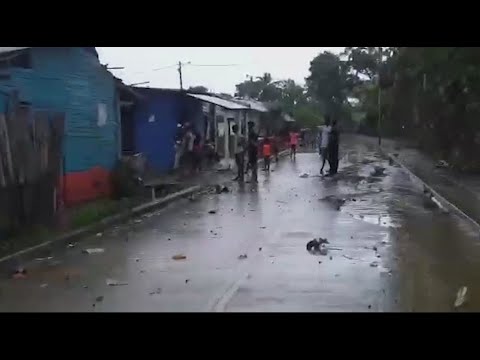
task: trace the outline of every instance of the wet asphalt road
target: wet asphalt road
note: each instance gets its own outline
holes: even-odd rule
[[[480,310],[480,244],[478,234],[464,222],[453,215],[441,214],[438,210],[425,208],[421,189],[400,169],[390,165],[375,150],[375,139],[344,136],[339,176],[334,180],[318,177],[319,159],[317,153],[300,153],[295,162],[286,157],[268,174],[261,173],[258,184],[233,185],[230,193],[203,195],[192,202],[184,200],[80,242],[73,248],[59,247],[43,255],[52,259],[32,259],[24,264],[28,271],[26,279],[11,279],[6,272],[0,280],[0,311],[326,311],[451,311],[459,286],[468,286],[469,300],[463,309]],[[307,241],[319,237],[328,238],[331,248],[326,256],[309,254],[305,248]],[[347,200],[339,209],[331,201],[321,200],[330,194]],[[374,165],[385,167],[385,175],[374,178],[371,174]],[[104,253],[87,255],[81,252],[87,248],[104,248]],[[117,280],[125,285],[107,286],[107,279]],[[185,260],[172,260],[173,255],[185,255]],[[298,177],[302,173],[311,174],[308,178]],[[244,253],[248,258],[238,259]]]

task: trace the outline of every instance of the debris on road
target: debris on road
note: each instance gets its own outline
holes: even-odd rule
[[[34,259],[37,261],[42,261],[49,260],[53,259],[53,256],[49,256],[51,257],[39,258]]]
[[[102,302],[104,300],[104,296],[97,296],[95,299],[96,302]]]
[[[371,174],[371,176],[378,177],[386,175],[384,174],[385,168],[380,166],[374,166],[374,170]]]
[[[140,274],[141,274],[145,273],[145,270],[140,270]]]
[[[149,293],[149,295],[156,295],[161,294],[162,290],[161,288],[157,288],[156,290]]]
[[[372,249],[375,251],[378,251],[377,247],[375,246],[374,245]]]
[[[106,282],[107,285],[110,286],[121,286],[128,285],[128,283],[126,282],[122,282],[118,280],[112,279],[107,279]]]
[[[266,226],[261,226],[260,229],[266,229]]]
[[[184,260],[188,258],[184,255],[182,254],[178,254],[171,257],[173,258],[171,259],[176,260]]]
[[[134,223],[139,224],[137,223],[142,223],[142,220],[140,219],[136,219],[135,218]]]
[[[140,260],[140,258],[135,258],[135,260],[134,258],[135,262],[139,262]]]
[[[456,299],[454,304],[455,308],[462,306],[465,302],[466,300],[467,290],[468,290],[466,286],[462,286],[458,291],[457,294]]]
[[[171,241],[171,238],[168,238],[167,241]]]
[[[308,178],[309,176],[309,174],[307,173],[303,173],[298,176],[301,178]]]
[[[343,255],[344,258],[351,260],[356,260],[356,259],[347,255]]]
[[[90,249],[85,249],[81,252],[91,255],[89,254],[95,254],[102,253],[106,250],[102,248],[88,248]]]
[[[13,272],[12,277],[14,279],[22,279],[26,278],[26,276],[27,272],[25,268],[18,268]]]
[[[240,260],[247,259],[248,258],[247,254],[242,254],[238,256],[239,261]]]
[[[323,238],[319,238],[318,240],[315,238],[307,243],[306,246],[306,250],[311,253],[313,253],[322,252],[326,254],[327,248],[326,250],[325,244],[329,244],[328,240]],[[323,251],[322,248],[322,244],[323,246]]]
[[[376,261],[375,261],[371,263],[370,262],[370,267],[378,267],[379,265],[380,264]]]
[[[100,232],[96,234],[97,237],[101,237],[103,234],[104,233]]]
[[[330,256],[330,260],[333,260],[333,258],[334,257]]]
[[[189,279],[187,279],[186,278],[185,283],[187,283],[191,280]]]
[[[437,168],[448,168],[449,166],[448,162],[444,160],[439,160],[435,166]]]
[[[42,285],[41,283],[40,288],[44,288],[48,287],[48,284],[46,283],[43,284]]]
[[[262,251],[262,247],[259,247],[258,250],[261,251]]]
[[[323,262],[321,261],[317,262],[320,264]]]
[[[74,248],[76,245],[76,243],[69,243],[67,246],[67,248]]]
[[[218,212],[215,210],[211,210],[207,213],[211,214],[215,214]]]

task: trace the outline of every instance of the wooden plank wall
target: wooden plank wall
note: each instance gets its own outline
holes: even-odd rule
[[[36,224],[54,225],[58,199],[61,193],[58,188],[59,182],[62,172],[64,127],[65,115],[61,113],[50,113],[46,111],[34,111],[28,106],[20,104],[16,95],[12,94],[10,98],[6,114],[0,114],[0,228],[9,228],[1,230],[16,230]]]

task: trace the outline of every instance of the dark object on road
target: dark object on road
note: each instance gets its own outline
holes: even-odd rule
[[[104,300],[104,296],[99,296],[97,297],[96,297],[95,301],[98,302],[102,302]]]
[[[334,195],[329,195],[331,196],[327,196],[319,200],[328,202],[338,211],[339,211],[341,207],[345,204],[346,200],[347,199],[341,199],[337,197]]]
[[[330,260],[333,260],[333,258],[334,257],[330,256]]]
[[[378,250],[376,246],[372,246],[374,247],[372,248],[375,252],[376,251]]]
[[[306,250],[309,252],[320,252],[321,250],[321,245],[324,244],[329,244],[328,240],[326,239],[320,238],[317,240],[318,239],[314,239],[310,241],[306,244]]]
[[[372,306],[370,305],[368,305],[368,309],[371,309]]]
[[[65,274],[65,279],[66,281],[70,280],[70,276],[67,272],[67,274]]]
[[[262,247],[258,247],[260,248],[257,250],[262,251]]]
[[[171,258],[174,260],[184,260],[188,258],[184,255],[182,254],[178,254],[176,255],[175,255]]]
[[[370,263],[370,267],[378,267],[379,266],[378,262],[374,261],[375,262]]]
[[[189,279],[187,279],[186,278],[185,283],[187,283],[191,280]]]
[[[156,290],[149,293],[149,295],[156,295],[161,294],[162,290],[161,288],[157,288]]]
[[[380,166],[374,166],[374,171],[370,174],[375,177],[385,176],[384,172],[385,170],[385,168]]]
[[[215,188],[216,193],[218,194],[225,193],[229,193],[230,191],[228,187],[226,186],[216,185]]]
[[[168,238],[167,241],[171,241],[171,238]]]
[[[247,257],[247,254],[242,254],[238,256],[239,261],[240,260],[247,259],[248,255]]]
[[[215,210],[211,210],[207,213],[212,214],[216,214],[217,211]]]
[[[448,168],[449,166],[449,164],[444,160],[439,160],[435,166],[437,168]]]
[[[266,229],[266,226],[262,226],[262,227],[259,228],[261,229]]]
[[[400,155],[397,153],[392,154],[396,157],[398,157]]]
[[[323,262],[321,261],[317,262],[320,264]]]

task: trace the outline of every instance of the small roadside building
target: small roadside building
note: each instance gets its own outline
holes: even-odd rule
[[[133,91],[141,96],[136,102],[132,112],[132,119],[130,123],[124,122],[122,130],[124,139],[129,139],[127,144],[132,144],[129,149],[136,153],[142,153],[147,161],[147,167],[150,172],[157,174],[168,172],[174,168],[176,151],[175,143],[179,126],[187,122],[193,125],[195,131],[204,138],[207,126],[202,109],[202,103],[193,97],[189,96],[186,91],[172,89],[133,87]]]
[[[35,119],[34,113],[41,112],[51,119],[52,113],[63,114],[63,138],[61,150],[61,176],[58,189],[55,189],[57,198],[67,205],[72,205],[112,194],[111,172],[120,156],[121,143],[120,134],[120,111],[114,76],[100,63],[95,47],[26,47],[10,48],[0,47],[0,113],[8,111],[8,103],[14,93],[20,105],[27,111],[25,116]]]

